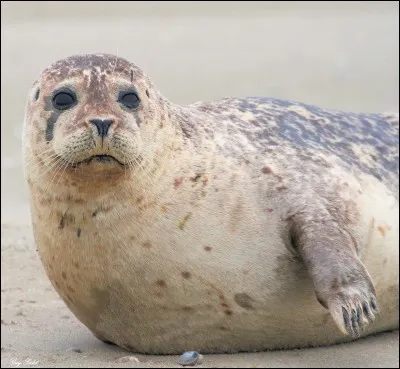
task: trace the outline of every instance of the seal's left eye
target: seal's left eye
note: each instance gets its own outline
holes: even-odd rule
[[[61,91],[56,94],[53,99],[53,104],[55,108],[61,110],[65,110],[69,108],[75,104],[76,100],[76,95],[69,91]]]
[[[140,103],[139,96],[135,93],[137,92],[129,91],[120,92],[120,93],[118,97],[118,102],[122,104],[126,107],[130,109],[134,109],[138,107]]]

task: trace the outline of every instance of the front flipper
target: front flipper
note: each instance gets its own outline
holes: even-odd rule
[[[308,270],[309,274],[313,280],[317,299],[323,306],[329,310],[336,324],[343,333],[357,338],[363,329],[375,320],[375,315],[378,311],[374,286],[368,272],[356,252],[357,248],[356,241],[346,228],[346,224],[341,224],[330,216],[329,212],[320,208],[317,213],[310,214],[311,209],[297,212],[288,218],[293,246],[300,255]]]

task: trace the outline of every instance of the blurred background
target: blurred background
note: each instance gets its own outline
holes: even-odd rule
[[[211,100],[229,96],[267,96],[296,100],[329,108],[369,112],[398,111],[399,93],[399,3],[386,1],[306,2],[217,2],[156,2],[152,1],[140,2],[84,2],[1,1],[1,209],[2,223],[29,223],[26,188],[23,179],[21,163],[21,132],[28,89],[42,70],[55,60],[77,53],[107,52],[126,58],[143,68],[166,97],[176,103],[186,104],[201,100]]]

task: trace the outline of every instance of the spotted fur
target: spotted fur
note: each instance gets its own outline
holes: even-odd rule
[[[42,263],[53,286],[77,318],[102,340],[136,352],[162,354],[177,354],[192,348],[204,353],[248,351],[331,344],[398,327],[398,250],[399,240],[398,181],[398,115],[351,113],[327,110],[300,103],[269,98],[229,98],[214,102],[200,102],[182,107],[167,100],[138,66],[113,55],[95,54],[74,56],[58,61],[44,71],[29,93],[23,136],[25,169],[30,195],[33,230]],[[66,111],[59,111],[53,104],[54,93],[64,86],[73,89],[78,101]],[[141,102],[134,110],[124,107],[117,98],[120,91],[127,88],[136,90]],[[92,119],[106,119],[112,122],[107,135],[100,137]]]

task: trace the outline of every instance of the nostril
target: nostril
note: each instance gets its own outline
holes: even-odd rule
[[[94,124],[97,128],[99,136],[104,137],[107,135],[109,128],[113,122],[113,120],[109,119],[94,119],[90,120],[90,123]]]

